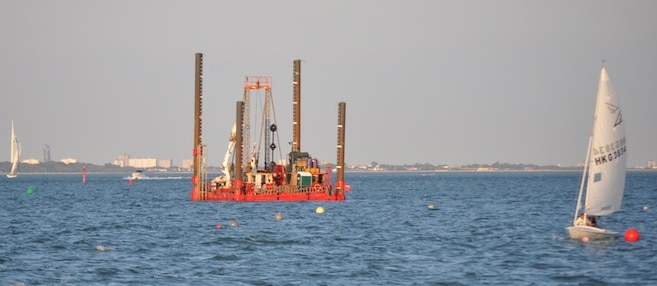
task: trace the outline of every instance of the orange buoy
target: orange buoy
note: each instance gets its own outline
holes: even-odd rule
[[[640,234],[636,229],[632,228],[629,228],[625,233],[624,237],[626,241],[630,242],[634,242],[639,240],[640,238]]]
[[[133,183],[133,179],[129,179],[129,184],[132,185]]]
[[[589,238],[585,236],[581,238],[581,240],[584,244],[585,243],[589,242]]]

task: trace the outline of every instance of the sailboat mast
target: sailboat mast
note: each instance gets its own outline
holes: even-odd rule
[[[590,136],[588,145],[587,150],[584,168],[581,182],[580,189],[577,202],[577,206],[575,212],[573,220],[573,225],[574,225],[577,219],[580,210],[582,206],[581,202],[586,178],[587,180],[587,175],[589,164],[591,150],[592,140],[592,136]]]
[[[14,123],[12,118],[11,129],[11,134],[10,141],[11,139],[10,146],[10,159],[11,163],[14,163],[15,159],[14,157],[16,146],[15,142],[16,140],[15,138]]]

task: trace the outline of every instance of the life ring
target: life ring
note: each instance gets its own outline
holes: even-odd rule
[[[322,187],[321,185],[316,183],[317,184],[313,184],[312,189],[313,192],[320,192],[322,191]]]

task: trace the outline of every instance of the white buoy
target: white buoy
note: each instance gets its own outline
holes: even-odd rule
[[[95,245],[95,250],[100,252],[104,252],[113,250],[116,248],[112,246],[108,246],[98,245],[96,247]]]
[[[237,220],[236,219],[232,219],[229,224],[232,227],[237,227],[239,224]]]
[[[275,216],[274,217],[275,220],[278,221],[282,221],[284,218],[282,213],[280,212],[276,212]]]
[[[650,208],[647,206],[643,206],[643,210],[646,211]]]
[[[316,213],[319,214],[323,214],[325,210],[324,209],[322,206],[318,206],[316,209]]]
[[[431,210],[435,209],[435,205],[432,203],[431,202],[428,206],[428,209]]]

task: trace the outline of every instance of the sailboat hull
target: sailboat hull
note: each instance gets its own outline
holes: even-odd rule
[[[613,239],[618,236],[618,232],[613,231],[599,228],[590,226],[571,226],[566,228],[569,234],[571,239],[576,239],[578,240],[584,237],[594,240],[609,239]]]
[[[17,176],[17,174],[7,174],[7,176],[6,174],[7,178],[16,178]]]

